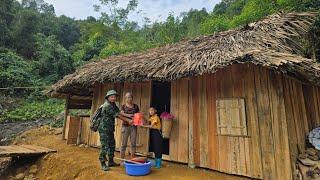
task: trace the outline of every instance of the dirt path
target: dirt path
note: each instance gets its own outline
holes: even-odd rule
[[[92,179],[160,179],[179,179],[183,180],[194,179],[213,179],[217,180],[232,179],[246,179],[217,172],[201,169],[191,169],[184,165],[166,162],[164,162],[164,167],[160,169],[153,169],[150,175],[142,177],[130,177],[126,175],[123,167],[112,168],[110,172],[105,172],[99,169],[98,157],[99,149],[74,146],[65,144],[65,141],[60,140],[60,135],[54,135],[54,132],[45,127],[35,129],[23,133],[23,139],[19,138],[13,143],[20,144],[34,144],[58,150],[58,153],[50,154],[38,159],[34,164],[36,164],[37,170],[34,176],[41,180],[79,179],[87,180]],[[29,172],[32,164],[28,164],[24,169],[25,172]],[[16,172],[12,172],[11,176],[15,176]]]

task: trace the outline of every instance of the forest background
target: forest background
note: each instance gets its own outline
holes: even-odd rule
[[[128,18],[129,13],[137,10],[138,0],[128,0],[127,7],[119,7],[119,0],[99,0],[98,4],[94,5],[95,10],[102,15],[98,18],[90,16],[83,20],[78,20],[63,15],[58,17],[53,6],[41,0],[24,0],[20,1],[10,0],[0,0],[0,122],[22,121],[53,118],[64,110],[63,101],[50,99],[44,95],[43,91],[49,86],[81,66],[92,61],[98,61],[110,56],[143,51],[147,49],[178,42],[183,39],[190,39],[194,37],[218,32],[240,27],[252,22],[257,21],[273,13],[281,11],[320,11],[320,0],[223,0],[214,6],[213,10],[209,12],[205,9],[198,10],[192,9],[177,16],[170,14],[165,21],[157,22],[151,22],[148,17],[143,17],[142,26]],[[320,62],[320,20],[319,15],[304,43],[304,56]],[[108,12],[103,11],[108,8]]]

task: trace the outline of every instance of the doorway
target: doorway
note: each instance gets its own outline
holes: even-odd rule
[[[157,113],[159,116],[160,118],[161,113],[166,112],[170,112],[170,108],[171,92],[171,83],[169,82],[165,82],[153,81],[152,84],[151,102],[151,106],[157,109]],[[163,139],[163,146],[162,151],[163,149],[163,154],[169,155],[169,139]],[[152,143],[150,142],[149,150],[152,151]]]

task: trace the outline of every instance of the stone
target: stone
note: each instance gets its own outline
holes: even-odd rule
[[[15,178],[17,180],[22,180],[25,176],[25,174],[24,173],[20,173],[16,175]]]
[[[38,170],[38,166],[36,165],[32,165],[29,170],[29,173],[32,174],[36,174]]]
[[[60,128],[58,129],[56,129],[54,134],[57,135],[63,134],[62,133],[62,129]]]
[[[79,147],[82,148],[86,146],[84,144],[80,144]]]

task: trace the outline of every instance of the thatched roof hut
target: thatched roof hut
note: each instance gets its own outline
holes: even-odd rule
[[[68,93],[76,95],[87,96],[92,94],[90,88],[95,83],[118,82],[129,81],[133,82],[151,80],[169,81],[188,76],[201,75],[207,73],[214,73],[219,69],[235,63],[244,63],[249,62],[276,70],[306,82],[318,85],[320,84],[320,64],[310,59],[301,56],[302,47],[300,42],[302,37],[307,33],[310,25],[315,19],[316,13],[310,12],[297,13],[295,12],[286,14],[278,13],[270,16],[259,22],[253,23],[241,28],[218,33],[211,35],[199,37],[191,40],[186,40],[173,44],[148,50],[143,52],[111,57],[101,61],[93,62],[83,66],[74,73],[67,76],[52,86],[48,93],[52,96],[57,97]]]
[[[188,163],[190,167],[203,167],[227,173],[246,176],[259,179],[293,179],[293,175],[297,172],[296,166],[298,155],[305,152],[306,148],[305,138],[312,129],[320,126],[320,64],[311,59],[303,57],[302,39],[307,33],[316,16],[312,11],[303,13],[275,14],[263,20],[238,29],[182,41],[178,43],[148,50],[144,52],[112,57],[101,61],[89,63],[57,83],[49,90],[49,94],[54,97],[61,97],[66,99],[65,122],[63,137],[70,142],[87,144],[91,146],[100,146],[99,133],[90,131],[90,117],[68,117],[68,109],[91,108],[91,115],[96,111],[105,100],[107,90],[114,89],[120,94],[117,104],[124,103],[123,97],[126,92],[132,92],[134,100],[142,112],[148,112],[150,106],[156,107],[159,113],[166,111],[175,116],[169,139],[163,145],[164,159],[183,163]],[[149,138],[149,129],[138,125],[137,152],[143,155],[149,154],[149,145],[153,143]],[[121,121],[115,121],[115,128],[116,150],[121,148],[122,126]]]

